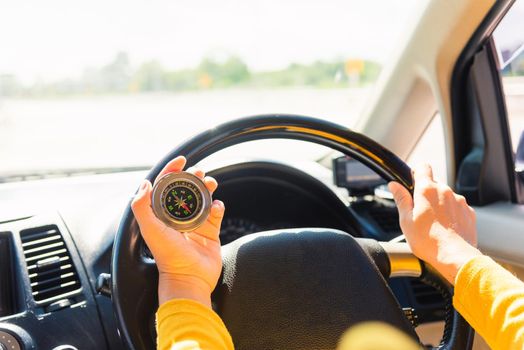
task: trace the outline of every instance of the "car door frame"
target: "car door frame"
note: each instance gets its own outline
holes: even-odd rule
[[[478,243],[481,250],[524,279],[524,234],[521,230],[524,226],[524,193],[522,184],[516,175],[507,110],[497,54],[492,34],[494,30],[515,1],[511,0],[497,1],[459,57],[453,72],[451,90],[453,141],[457,173],[455,187],[457,192],[464,195],[470,204],[474,205],[477,215]]]

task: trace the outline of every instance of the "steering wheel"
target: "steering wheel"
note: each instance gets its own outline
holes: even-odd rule
[[[452,288],[444,279],[423,262],[414,257],[406,243],[381,243],[368,239],[359,239],[338,230],[324,228],[320,229],[288,229],[256,233],[239,239],[223,247],[223,272],[212,297],[214,308],[224,321],[231,334],[237,350],[291,349],[334,349],[342,333],[351,326],[363,321],[378,320],[392,325],[418,340],[413,327],[404,314],[386,282],[387,278],[397,276],[417,277],[437,288],[446,300],[445,328],[441,344],[436,349],[458,350],[471,349],[473,333],[471,328],[452,306]],[[261,115],[231,121],[197,135],[174,149],[152,168],[147,177],[152,182],[167,163],[177,155],[185,155],[189,166],[224,148],[247,141],[272,138],[294,139],[312,142],[333,148],[364,163],[388,181],[397,181],[412,192],[413,186],[410,168],[391,152],[367,137],[336,124],[310,117],[290,115]],[[115,239],[112,260],[112,300],[120,332],[128,347],[137,350],[153,349],[155,345],[154,315],[157,308],[157,291],[158,273],[154,261],[144,253],[144,244],[137,223],[128,203]]]

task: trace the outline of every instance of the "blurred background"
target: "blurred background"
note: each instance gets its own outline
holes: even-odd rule
[[[369,98],[384,66],[402,45],[402,38],[424,9],[426,1],[415,0],[363,1],[332,0],[298,1],[197,0],[193,1],[92,1],[81,3],[64,0],[13,2],[3,5],[0,17],[0,176],[31,175],[83,169],[149,167],[173,147],[197,132],[238,117],[266,113],[294,113],[324,118],[351,127]],[[322,147],[287,141],[261,141],[235,151],[235,155],[259,153],[266,156],[320,158],[326,151]],[[507,91],[513,97],[507,102],[522,107],[524,63],[522,57],[505,68]],[[436,122],[434,142],[443,137]]]

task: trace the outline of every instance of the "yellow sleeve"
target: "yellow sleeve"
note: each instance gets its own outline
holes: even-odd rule
[[[156,315],[157,321],[157,350],[233,350],[234,348],[232,340],[225,326],[219,316],[211,309],[195,301],[184,299],[173,299],[161,305],[158,310]]]
[[[524,349],[524,283],[487,256],[480,256],[472,259],[463,266],[457,274],[453,302],[456,309],[485,340],[493,350],[499,350]]]

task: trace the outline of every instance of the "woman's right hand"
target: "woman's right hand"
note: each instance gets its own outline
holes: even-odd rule
[[[398,183],[394,182],[389,183],[389,188],[392,193],[399,211],[400,226],[414,254],[419,258],[429,263],[447,279],[450,283],[454,285],[456,275],[461,267],[472,258],[482,254],[475,248],[477,243],[476,220],[475,212],[467,203],[464,197],[456,194],[446,185],[438,183],[433,180],[432,170],[429,165],[423,165],[416,168],[413,172],[415,186],[413,198],[407,189]]]
[[[132,203],[132,209],[139,225],[141,234],[154,256],[159,272],[159,284],[158,295],[160,304],[172,299],[179,298],[192,299],[210,307],[211,303],[210,295],[215,287],[221,273],[222,265],[219,236],[221,222],[224,215],[224,204],[218,200],[214,200],[207,220],[199,227],[193,231],[183,233],[167,226],[156,217],[151,206],[152,185],[148,180],[144,180]],[[168,173],[182,171],[186,163],[186,158],[179,156],[167,164],[157,177],[157,179]],[[188,170],[202,180],[210,193],[214,192],[219,184],[211,177],[206,177],[203,171],[196,169]]]

